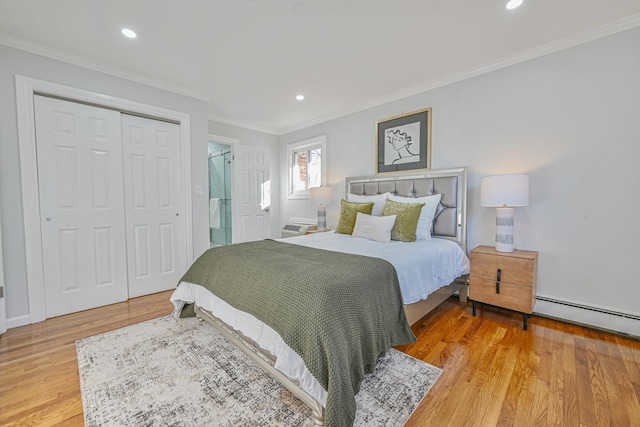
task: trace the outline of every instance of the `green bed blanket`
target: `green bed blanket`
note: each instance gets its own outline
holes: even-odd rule
[[[340,253],[269,240],[225,246],[208,250],[193,264],[181,280],[203,286],[235,308],[251,314],[275,330],[291,348],[299,354],[310,371],[327,392],[325,419],[328,427],[352,426],[356,411],[355,396],[359,390],[364,374],[374,372],[377,361],[390,347],[416,341],[406,319],[396,271],[391,264],[378,258]],[[190,307],[185,307],[182,313],[187,313]]]

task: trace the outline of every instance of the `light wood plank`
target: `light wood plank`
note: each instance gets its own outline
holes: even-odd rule
[[[409,420],[406,426],[558,426],[637,425],[640,415],[640,341],[536,316],[530,319],[529,331],[522,331],[521,315],[490,307],[483,307],[475,318],[471,313],[471,306],[451,298],[412,327],[418,339],[416,343],[398,347],[402,351],[442,368],[444,372]],[[170,291],[105,307],[48,320],[38,324],[12,329],[0,337],[0,425],[14,426],[39,425],[83,426],[83,417],[75,349],[75,340],[171,313]]]
[[[77,363],[75,341],[79,339],[165,315],[170,313],[173,307],[169,301],[170,292],[163,292],[108,306],[54,318],[35,324],[12,329],[0,337],[0,425],[5,426],[83,426],[84,422]]]

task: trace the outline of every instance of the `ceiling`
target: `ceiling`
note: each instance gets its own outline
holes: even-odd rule
[[[592,39],[640,25],[640,0],[525,0],[520,9],[506,10],[505,0],[110,0],[0,0],[0,42],[208,101],[210,119],[278,134],[386,102]],[[119,33],[124,26],[138,32],[138,39],[128,40]],[[305,101],[296,101],[296,94],[305,94]]]

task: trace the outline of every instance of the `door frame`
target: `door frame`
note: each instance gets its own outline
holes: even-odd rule
[[[1,223],[2,225],[1,213],[0,216],[0,289],[0,334],[6,333],[7,328],[6,305],[6,285],[4,276],[3,259],[2,231]]]
[[[191,167],[190,115],[185,113],[99,93],[23,76],[15,75],[20,165],[27,274],[27,283],[29,302],[29,324],[46,320],[44,272],[42,249],[41,224],[36,154],[34,94],[64,98],[68,100],[141,115],[149,117],[178,123],[180,127],[181,185],[183,189],[181,203],[185,218],[186,248],[187,266],[193,262]]]

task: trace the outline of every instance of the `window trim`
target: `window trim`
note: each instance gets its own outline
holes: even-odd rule
[[[291,200],[298,200],[309,199],[309,192],[307,191],[293,193],[293,181],[292,177],[293,171],[293,159],[296,152],[302,151],[302,149],[311,149],[317,147],[321,148],[321,186],[327,184],[327,180],[326,135],[322,135],[293,143],[287,145],[287,198]]]

